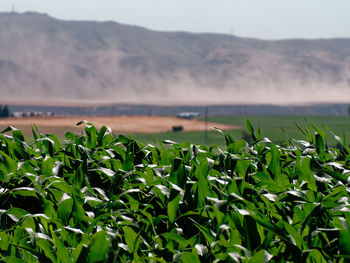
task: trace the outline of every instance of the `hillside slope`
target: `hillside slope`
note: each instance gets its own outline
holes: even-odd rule
[[[124,25],[112,22],[65,21],[55,19],[49,16],[35,13],[0,13],[0,89],[2,102],[29,102],[62,103],[90,102],[107,103],[136,102],[162,104],[207,103],[215,104],[226,103],[292,103],[315,102],[346,102],[350,100],[350,39],[264,41],[217,34],[197,34],[182,32],[157,32],[134,26]]]

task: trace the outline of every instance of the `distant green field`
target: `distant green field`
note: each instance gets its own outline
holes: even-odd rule
[[[305,127],[306,124],[311,122],[321,128],[325,125],[336,134],[342,137],[344,133],[348,139],[350,136],[350,116],[249,116],[248,118],[255,128],[260,128],[262,132],[262,137],[267,137],[274,141],[281,142],[288,140],[288,137],[298,138],[303,139],[304,137],[297,127],[296,122],[302,127]],[[240,126],[244,126],[244,117],[240,116],[224,116],[220,117],[210,117],[209,120],[212,121],[227,124],[232,124]],[[334,143],[334,141],[331,134],[329,134],[329,143]],[[281,127],[286,133],[282,132]]]
[[[302,127],[305,127],[306,123],[310,122],[323,129],[321,125],[326,125],[331,131],[343,138],[344,133],[349,140],[350,138],[350,116],[247,116],[248,120],[253,124],[254,128],[260,128],[262,132],[262,136],[270,139],[275,142],[284,142],[288,140],[288,137],[303,139],[304,137],[297,127],[296,122]],[[167,139],[179,142],[190,141],[197,144],[205,144],[205,132],[167,132],[169,133],[149,134],[133,134],[130,136],[149,143],[157,142]],[[214,122],[238,126],[240,126],[245,130],[245,116],[215,116],[207,118],[209,121]],[[208,133],[208,139],[207,141],[209,145],[215,144],[221,146],[225,144],[224,137],[216,131],[210,130]],[[242,139],[244,133],[240,130],[225,131],[229,133],[236,139]],[[333,139],[331,134],[327,133],[330,144],[335,144],[335,140]],[[281,129],[282,128],[287,133],[284,133]]]

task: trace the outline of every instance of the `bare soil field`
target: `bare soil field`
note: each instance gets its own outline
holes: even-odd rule
[[[197,120],[190,120],[173,117],[149,116],[61,116],[43,117],[38,117],[8,118],[0,119],[0,129],[2,130],[8,126],[12,126],[22,130],[25,136],[32,136],[31,126],[36,125],[41,133],[54,133],[61,137],[68,131],[77,132],[81,132],[84,126],[85,125],[77,126],[75,125],[82,120],[86,120],[92,123],[98,128],[105,125],[111,128],[114,133],[130,134],[137,133],[158,133],[172,131],[174,126],[182,126],[184,131],[204,131],[206,128],[205,122]],[[208,125],[208,129],[215,127],[222,130],[233,129],[240,129],[240,127],[209,122]]]

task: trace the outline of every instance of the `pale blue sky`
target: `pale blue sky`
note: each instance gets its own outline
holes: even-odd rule
[[[0,11],[9,11],[13,5],[17,12],[34,11],[48,14],[57,18],[64,19],[105,21],[112,20],[126,24],[139,25],[150,29],[170,31],[213,32],[228,34],[232,33],[237,36],[252,37],[267,39],[298,38],[317,38],[350,37],[350,0],[0,0]]]

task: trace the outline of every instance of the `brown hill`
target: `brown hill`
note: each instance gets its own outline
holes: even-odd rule
[[[82,102],[109,103],[136,102],[162,104],[210,103],[214,104],[227,103],[269,103],[346,102],[350,100],[350,39],[293,40],[267,41],[216,34],[197,34],[182,32],[157,32],[134,26],[123,25],[113,22],[61,21],[45,15],[34,13],[0,13],[0,102],[8,102],[77,103]]]

